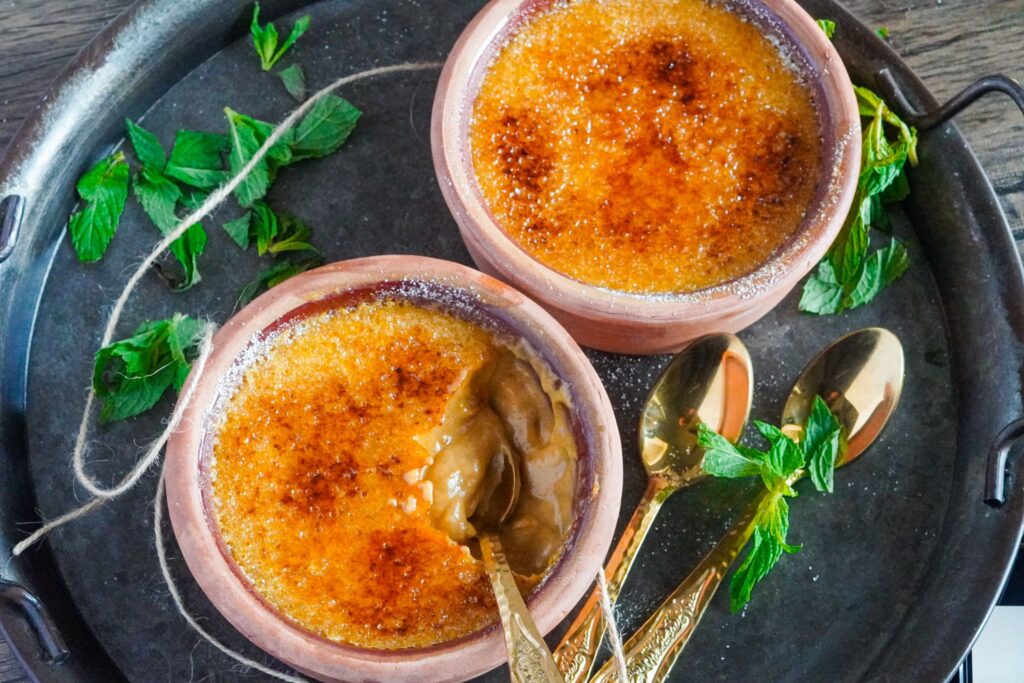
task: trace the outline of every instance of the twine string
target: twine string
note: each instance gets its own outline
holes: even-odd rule
[[[621,683],[628,683],[627,666],[620,634],[614,614],[613,607],[609,595],[607,584],[603,569],[597,573],[597,582],[599,590],[599,602],[604,615],[606,632],[610,643],[618,677]]]
[[[314,94],[278,124],[264,142],[237,174],[216,190],[196,209],[188,215],[153,248],[131,275],[110,311],[100,345],[105,348],[111,344],[128,300],[146,273],[161,255],[194,224],[203,219],[232,194],[275,144],[319,101],[338,88],[357,81],[388,74],[437,69],[442,64],[430,62],[416,62],[374,68],[340,78]],[[93,387],[89,388],[72,455],[73,470],[76,481],[95,497],[83,505],[48,521],[12,548],[12,557],[17,557],[52,531],[87,514],[132,489],[158,460],[169,437],[177,430],[183,415],[193,398],[198,382],[192,382],[177,404],[166,427],[122,480],[109,488],[95,480],[86,470],[89,431],[96,397]],[[165,491],[165,471],[161,468],[153,509],[154,542],[162,577],[178,612],[190,627],[217,650],[245,666],[288,683],[309,683],[306,679],[270,668],[226,646],[205,630],[187,609],[169,568],[163,536],[163,502]],[[620,679],[626,681],[626,669],[621,640],[608,594],[603,572],[599,572],[597,578],[607,631]],[[200,350],[193,364],[193,377],[201,376],[212,350],[212,339],[217,325],[208,322],[201,333]]]

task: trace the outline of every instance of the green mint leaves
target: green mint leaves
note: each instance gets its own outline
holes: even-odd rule
[[[154,134],[126,118],[125,123],[129,139],[135,152],[136,157],[143,166],[159,170],[165,167],[167,160],[163,148]]]
[[[309,242],[311,231],[300,218],[289,215],[276,213],[264,202],[256,202],[252,208],[239,218],[225,224],[224,229],[240,248],[246,249],[252,241],[256,242],[259,256],[297,251],[319,251]]]
[[[894,239],[878,250],[871,251],[870,232],[872,228],[885,229],[888,223],[885,205],[901,201],[909,194],[909,185],[905,173],[905,164],[917,165],[917,132],[900,119],[877,94],[866,88],[854,86],[861,117],[869,123],[862,128],[863,142],[860,173],[852,210],[841,233],[816,271],[805,283],[799,306],[800,311],[820,315],[836,314],[869,303],[887,286],[900,277],[910,265],[906,247]],[[834,31],[834,22],[819,19],[819,24],[830,23]]]
[[[327,95],[316,102],[310,111],[294,129],[294,136],[290,143],[294,161],[324,157],[337,151],[351,134],[362,114],[360,110],[341,97],[334,95]]]
[[[817,22],[818,26],[823,30],[827,38],[831,39],[833,37],[836,30],[836,25],[835,21],[826,19],[818,19]]]
[[[96,262],[102,257],[115,233],[127,199],[129,178],[129,167],[122,152],[118,152],[99,161],[81,177],[76,186],[77,193],[86,204],[84,208],[70,217],[68,227],[72,245],[80,261],[86,263]]]
[[[265,26],[260,26],[259,19],[260,7],[258,2],[254,4],[250,30],[255,50],[261,61],[262,70],[269,71],[276,64],[292,45],[309,29],[310,19],[308,15],[301,17],[294,25],[287,39],[279,45],[279,34],[274,24],[270,22]]]
[[[759,477],[769,492],[755,514],[750,549],[730,580],[730,607],[733,612],[739,611],[750,599],[754,587],[768,574],[784,553],[793,554],[801,549],[787,542],[789,526],[789,506],[786,499],[798,496],[792,484],[804,475],[809,476],[817,490],[830,493],[833,489],[834,469],[844,446],[840,423],[820,397],[815,397],[810,413],[801,429],[799,441],[793,440],[777,427],[755,420],[756,429],[771,446],[767,451],[734,445],[703,424],[698,427],[698,442],[705,451],[702,467],[707,474],[722,478]]]
[[[166,173],[170,164],[161,145],[153,134],[132,121],[125,121],[136,157],[142,165],[142,169],[134,176],[132,184],[133,191],[140,204],[153,223],[164,236],[169,233],[179,224],[178,206],[185,196],[182,190]],[[189,227],[187,231],[171,245],[171,251],[181,266],[183,275],[169,275],[167,278],[178,291],[189,289],[201,280],[198,268],[198,258],[204,251],[207,239],[203,226],[197,223]],[[177,151],[177,161],[173,171],[177,174],[184,175],[181,164],[195,164],[197,157],[204,157],[203,163],[210,164],[207,151],[184,150],[179,144],[184,140],[194,140],[207,135],[182,130],[177,137],[172,155]]]
[[[279,169],[302,160],[324,157],[337,151],[350,136],[363,112],[339,96],[327,95],[318,101],[296,126],[285,134],[256,165],[234,192],[240,206],[248,209],[265,196]],[[273,132],[273,125],[225,108],[230,130],[229,164],[232,173],[238,173],[250,160]]]
[[[217,187],[228,179],[228,174],[225,170],[222,157],[229,147],[229,141],[226,135],[197,131],[179,130],[176,135],[172,151],[164,171],[167,176],[185,185],[204,190],[209,190]]]
[[[204,326],[201,321],[176,313],[172,319],[146,322],[139,326],[131,337],[116,342],[99,350],[95,356],[93,378],[93,387],[101,403],[100,422],[105,423],[135,416],[150,409],[158,402],[168,388],[180,391],[191,367]]]

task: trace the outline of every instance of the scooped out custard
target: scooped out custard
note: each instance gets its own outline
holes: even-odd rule
[[[209,461],[211,505],[225,548],[255,592],[294,623],[324,638],[367,648],[395,649],[427,646],[469,635],[497,620],[497,611],[485,571],[466,546],[477,533],[470,521],[482,495],[482,474],[498,448],[519,458],[523,484],[519,503],[502,532],[506,553],[525,591],[536,585],[559,556],[571,527],[577,476],[577,451],[569,396],[543,361],[521,342],[512,342],[483,323],[435,306],[393,297],[377,298],[312,314],[275,331],[242,367],[225,405]]]
[[[821,125],[811,91],[789,58],[760,28],[721,2],[706,0],[563,0],[537,13],[518,28],[489,65],[474,103],[469,135],[473,168],[486,205],[503,231],[527,253],[547,267],[586,284],[638,294],[681,294],[719,285],[755,271],[797,233],[815,196],[821,166]]]

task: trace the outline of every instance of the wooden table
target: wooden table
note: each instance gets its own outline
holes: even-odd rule
[[[1024,78],[1024,0],[843,0],[867,25],[889,28],[892,44],[942,101],[980,75],[1000,71],[1019,80]],[[104,25],[130,4],[131,0],[0,0],[0,90],[0,148],[5,148],[21,122],[64,65]],[[1004,99],[994,97],[972,107],[957,120],[992,179],[1019,245],[1024,243],[1024,118]],[[0,641],[0,683],[25,682],[5,643]]]

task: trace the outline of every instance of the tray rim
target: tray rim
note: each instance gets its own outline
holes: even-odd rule
[[[130,42],[142,34],[148,42],[154,40],[150,34],[138,33],[152,14],[169,9],[158,0],[138,0],[94,38],[61,73],[18,130],[0,161],[0,196],[36,185],[54,171],[51,159],[59,149],[69,113],[59,111],[60,98],[86,81],[101,79],[110,51],[127,49],[120,41]],[[18,306],[13,295],[0,302],[1,319],[9,322],[0,324],[0,372],[11,367],[22,369],[0,392],[0,450],[19,452],[23,437],[17,426],[27,399],[28,354],[31,348],[31,337],[52,259],[61,239],[53,239],[54,233],[63,234],[63,224],[49,227],[50,238],[35,240],[49,246],[31,254],[33,271],[26,274],[12,268],[15,263],[27,264],[26,245],[0,268],[0,291],[18,293],[34,280],[40,285]],[[995,209],[990,218],[1001,224],[989,228],[986,239],[1000,241],[993,250],[1005,282],[1015,292],[1001,291],[1001,300],[1012,300],[1011,293],[1019,295],[1018,302],[1024,300],[1024,276],[1018,251],[997,198],[986,173],[955,125],[946,126],[947,134],[961,145],[969,161],[966,171],[977,177],[979,193],[977,200]],[[225,43],[238,38],[244,30],[247,5],[236,11],[240,18],[224,20],[225,11],[213,12],[213,0],[185,0],[170,9],[164,33],[187,26],[181,19],[194,20],[196,13],[220,16],[212,35],[205,23],[202,44],[210,47],[209,51],[193,50],[174,64],[161,66],[177,80],[221,49]],[[914,71],[886,44],[835,0],[800,0],[803,6],[825,3],[844,29],[851,28],[860,41],[881,55],[902,83],[907,85],[911,99],[930,108],[938,103]],[[1018,495],[1003,510],[1011,527],[990,566],[1001,567],[991,598],[983,610],[984,616],[976,627],[960,629],[961,635],[970,635],[964,650],[959,651],[950,673],[973,643],[997,601],[1011,569],[1024,529],[1024,508]],[[73,662],[57,669],[44,666],[17,646],[12,649],[32,673],[44,680],[89,680]],[[96,130],[68,156],[79,163],[69,165],[80,169],[96,149],[107,149],[123,136],[109,126]],[[60,576],[47,545],[32,552],[25,562],[46,579]],[[133,78],[139,87],[128,105],[124,105],[125,97],[113,96],[113,103],[144,112],[166,89],[161,87],[150,100],[141,82],[151,73],[144,73]],[[49,202],[29,203],[24,224],[28,226],[38,204],[57,205],[64,211],[72,205],[72,186],[49,188]],[[280,0],[264,2],[264,16],[271,18],[294,11],[311,2],[291,3]],[[0,611],[0,626],[12,635],[24,630],[21,625]],[[1,575],[34,583],[18,563]],[[1012,325],[1018,341],[1024,340],[1024,322],[1018,319]],[[9,550],[8,529],[0,530],[0,550]],[[61,578],[60,585],[39,591],[68,595]],[[952,356],[956,345],[946,321],[947,342]],[[5,474],[11,457],[0,458],[0,474]],[[84,640],[98,646],[84,622]],[[21,493],[22,504],[31,506],[31,493]],[[76,619],[73,603],[62,619]],[[70,115],[74,124],[85,120],[84,115]],[[1024,459],[1017,458],[1018,471],[1024,471]],[[99,658],[111,666],[100,646]],[[99,80],[113,94],[117,89]],[[878,660],[886,658],[887,647],[878,656]],[[37,227],[36,233],[46,232],[47,227]],[[962,458],[958,444],[958,467]],[[50,564],[49,573],[40,567]],[[941,298],[945,313],[946,297]],[[953,389],[958,393],[954,376]]]

